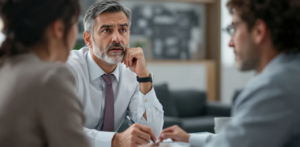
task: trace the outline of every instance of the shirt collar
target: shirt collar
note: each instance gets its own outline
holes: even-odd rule
[[[271,60],[268,65],[263,69],[262,73],[267,73],[265,72],[271,71],[280,64],[286,60],[286,59],[290,56],[283,53],[282,53],[278,55],[273,59],[272,58],[272,62]]]
[[[106,74],[102,69],[102,68],[98,66],[98,65],[93,59],[90,53],[91,52],[88,52],[87,59],[88,68],[90,77],[93,81],[94,80],[100,77],[104,74]],[[111,74],[113,74],[117,81],[118,83],[119,81],[120,72],[119,69],[119,63],[118,66],[116,68]]]

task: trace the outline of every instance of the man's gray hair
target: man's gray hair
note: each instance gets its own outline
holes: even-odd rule
[[[123,6],[118,2],[114,0],[105,0],[96,3],[91,6],[90,6],[85,15],[83,22],[85,31],[87,31],[93,34],[93,30],[95,23],[95,18],[101,14],[107,12],[124,12],[127,17],[129,24],[128,24],[130,29],[131,21],[131,10]]]

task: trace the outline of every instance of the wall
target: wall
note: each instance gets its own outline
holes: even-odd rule
[[[168,83],[169,89],[172,90],[182,90],[186,89],[201,90],[206,91],[206,68],[205,64],[197,63],[192,63],[188,64],[184,63],[153,63],[149,62],[148,65],[148,70],[153,73],[154,73],[154,85],[165,83]]]
[[[228,43],[230,39],[230,37],[226,32],[222,32],[221,37],[221,74],[222,72],[221,79],[221,102],[229,104],[232,102],[232,98],[236,90],[242,89],[246,86],[247,82],[256,74],[253,72],[249,72],[243,73],[239,71],[235,68],[235,56],[232,48],[228,47]],[[231,24],[231,17],[226,7],[226,4],[227,0],[222,0],[221,9],[221,16],[222,20],[221,27],[225,29],[227,25]]]
[[[223,66],[221,70],[222,70],[221,81],[221,102],[226,104],[230,104],[232,103],[232,99],[236,91],[244,88],[249,80],[251,80],[251,79],[255,74],[254,72],[250,72],[242,73],[239,71],[234,67],[225,67]]]

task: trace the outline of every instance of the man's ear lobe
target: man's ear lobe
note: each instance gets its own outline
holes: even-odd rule
[[[252,32],[253,30],[254,35],[253,33],[254,37],[254,41],[259,44],[265,39],[268,33],[267,25],[266,25],[265,21],[264,21],[260,19],[258,19],[255,24],[255,27],[254,25]]]
[[[90,33],[86,31],[85,31],[83,35],[84,40],[87,46],[91,49],[93,48],[92,39],[92,37]]]

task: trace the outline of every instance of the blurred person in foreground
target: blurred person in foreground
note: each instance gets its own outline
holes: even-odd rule
[[[162,129],[163,123],[163,110],[161,105],[156,96],[152,83],[152,77],[147,68],[145,59],[142,48],[137,47],[129,48],[131,17],[131,11],[127,8],[123,7],[119,2],[112,0],[105,0],[93,4],[87,11],[83,21],[85,31],[83,37],[87,46],[80,49],[72,51],[67,63],[77,79],[77,92],[84,106],[84,111],[87,121],[85,125],[85,131],[92,143],[97,147],[106,146],[111,147],[128,146],[133,147],[143,144],[148,144],[151,138],[155,141]],[[136,123],[122,133],[116,133],[122,124],[127,114]]]
[[[0,134],[0,147],[88,147],[89,143],[83,131],[84,119],[82,106],[76,94],[75,78],[65,65],[71,49],[73,48],[77,37],[78,30],[77,23],[80,12],[79,0],[0,0],[0,16],[4,23],[4,27],[2,31],[6,37],[0,48]]]
[[[224,127],[218,135],[208,134],[188,134],[178,127],[174,126],[163,130],[159,138],[160,140],[170,138],[176,141],[188,142],[193,146],[220,147],[300,147],[300,130],[299,126],[300,122],[300,76],[300,4],[300,0],[229,0],[227,6],[233,16],[232,23],[227,29],[232,35],[229,46],[233,48],[236,56],[238,70],[245,71],[255,70],[258,74],[248,84],[235,103],[232,111],[233,117],[231,121]]]

